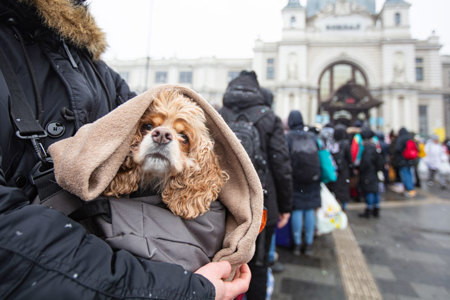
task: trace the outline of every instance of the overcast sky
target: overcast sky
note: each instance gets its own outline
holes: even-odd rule
[[[103,58],[132,59],[149,55],[154,58],[171,57],[186,58],[209,57],[214,56],[224,58],[252,58],[254,42],[258,37],[267,42],[281,40],[281,10],[286,4],[288,0],[89,0],[91,11],[100,27],[106,32],[109,48]],[[426,39],[434,29],[439,38],[442,45],[441,54],[450,54],[450,0],[410,0],[411,6],[410,12],[412,37],[418,39]],[[377,11],[381,10],[384,0],[377,0]],[[306,0],[300,0],[301,4],[306,5]]]

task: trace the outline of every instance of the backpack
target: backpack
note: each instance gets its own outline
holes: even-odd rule
[[[361,159],[363,148],[363,144],[361,136],[358,132],[357,134],[354,135],[354,136],[351,143],[351,153],[352,161],[355,166],[359,166]]]
[[[317,138],[317,143],[319,148],[318,155],[319,155],[320,169],[320,181],[324,183],[335,182],[337,179],[337,171],[336,173],[337,166],[335,161],[329,150],[323,146],[321,140]]]
[[[410,139],[408,140],[407,140],[405,149],[403,150],[402,155],[406,160],[413,160],[418,158],[418,155],[419,151],[418,151],[416,143],[412,140]]]
[[[321,169],[319,157],[319,151],[316,138],[309,133],[300,131],[301,132],[292,132],[288,133],[288,143],[291,160],[293,180],[297,183],[308,183],[319,182],[321,174]]]
[[[334,160],[336,164],[336,170],[338,173],[342,172],[342,171],[344,167],[344,161],[346,160],[345,153],[346,150],[348,146],[348,142],[346,140],[342,140],[342,141],[337,142],[339,146],[339,151],[337,152],[333,152],[331,153]]]
[[[233,117],[228,123],[229,126],[235,134],[248,154],[264,188],[268,169],[268,167],[265,153],[262,147],[260,134],[258,130],[254,125],[271,110],[264,106],[257,109],[241,111],[237,113],[233,113]]]

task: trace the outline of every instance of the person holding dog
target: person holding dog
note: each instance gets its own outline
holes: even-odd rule
[[[178,265],[149,261],[136,257],[125,251],[115,251],[102,240],[87,232],[81,225],[56,210],[39,205],[30,205],[38,194],[36,186],[50,163],[46,148],[55,142],[73,136],[82,125],[93,122],[135,95],[122,78],[101,60],[100,56],[106,47],[104,35],[96,25],[83,0],[5,0],[0,3],[0,107],[0,243],[0,298],[58,298],[108,299],[112,298],[205,299],[232,299],[248,290],[251,274],[247,265],[242,265],[234,278],[227,282],[232,266],[227,262],[210,263],[194,272],[188,272]]]

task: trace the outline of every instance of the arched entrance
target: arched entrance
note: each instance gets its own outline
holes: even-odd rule
[[[319,114],[326,112],[329,117],[331,123],[343,123],[347,125],[353,124],[356,120],[369,121],[369,113],[370,109],[380,106],[382,102],[372,96],[368,88],[369,85],[366,74],[355,64],[347,61],[341,61],[329,65],[321,74],[319,78],[319,89],[318,93],[319,107]]]

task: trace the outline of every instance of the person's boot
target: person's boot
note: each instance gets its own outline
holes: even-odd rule
[[[379,208],[377,207],[376,206],[373,210],[373,215],[375,218],[379,218]]]
[[[370,218],[371,214],[371,210],[367,208],[366,208],[364,212],[358,215],[359,217],[364,218]]]
[[[304,248],[304,255],[308,256],[312,256],[314,253],[312,247],[312,245],[310,245],[306,244]]]
[[[281,262],[275,261],[270,267],[273,273],[279,273],[283,272],[285,268],[283,264]]]
[[[296,256],[300,256],[301,254],[301,245],[294,245],[293,252],[294,255]]]

